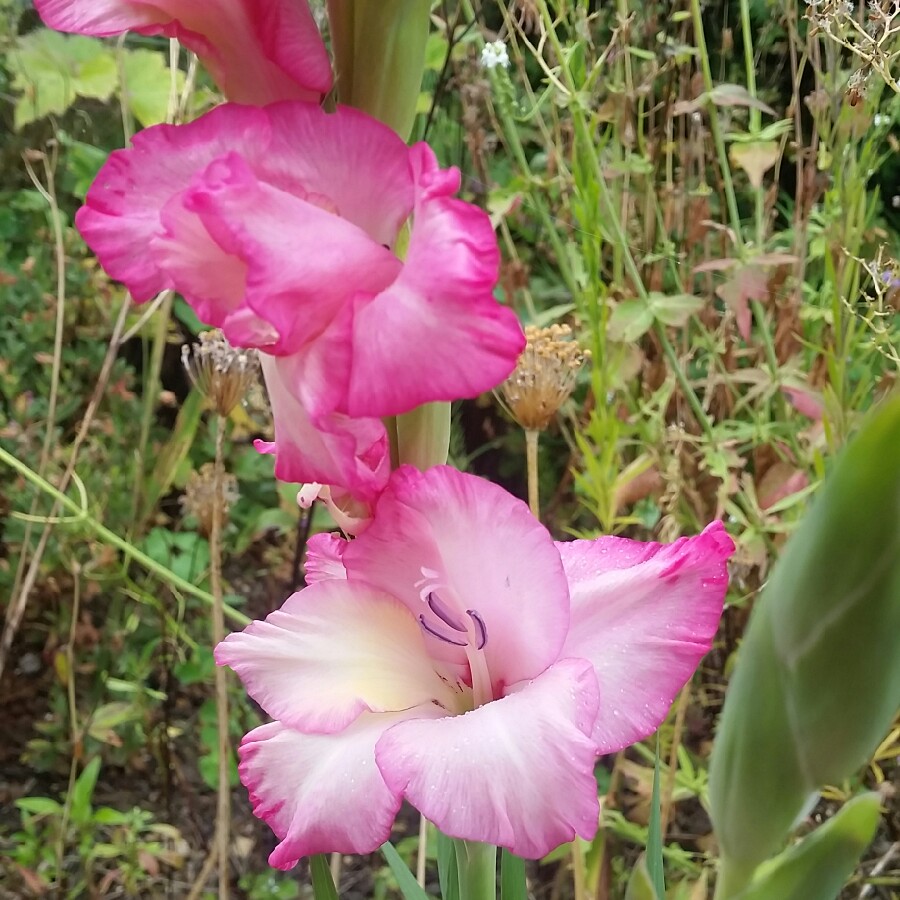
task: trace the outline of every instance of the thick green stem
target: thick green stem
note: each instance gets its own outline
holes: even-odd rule
[[[99,538],[119,550],[126,556],[174,587],[203,601],[211,606],[214,601],[213,595],[194,585],[160,564],[139,550],[96,520],[80,505],[68,497],[22,462],[0,446],[0,460],[25,478],[45,493],[52,497],[66,509],[75,515],[77,523],[85,526]],[[242,613],[223,603],[223,612],[233,621],[242,626],[249,624],[250,620]]]
[[[459,900],[496,900],[496,846],[460,840],[454,840],[457,857],[459,884]]]
[[[747,886],[751,882],[755,868],[736,865],[723,858],[720,863],[715,887],[714,900],[731,900],[739,895]]]
[[[411,464],[423,471],[431,466],[446,464],[448,457],[450,434],[450,403],[436,402],[425,404],[396,418],[397,460],[398,464]]]

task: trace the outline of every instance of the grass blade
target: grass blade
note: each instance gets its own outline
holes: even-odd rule
[[[397,882],[398,887],[405,900],[428,900],[428,895],[418,883],[409,868],[404,862],[393,845],[388,842],[381,846],[381,851],[391,870]]]

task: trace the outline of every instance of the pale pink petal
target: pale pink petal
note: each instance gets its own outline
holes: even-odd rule
[[[275,476],[281,481],[301,483],[315,482],[341,486],[359,499],[376,497],[388,480],[390,469],[386,430],[379,419],[354,419],[335,413],[313,419],[289,387],[291,376],[291,359],[270,357],[260,353],[261,365],[272,409],[275,428],[275,441],[271,443],[259,441],[255,445],[263,452],[274,453],[276,457]]]
[[[677,692],[688,681],[712,643],[719,622],[728,581],[727,562],[735,547],[720,522],[714,522],[700,535],[669,544],[645,543],[614,537],[558,543],[571,591],[571,626],[561,656],[585,658],[594,664],[600,687],[601,707],[593,735],[600,752],[608,753],[631,744],[653,732],[664,719]]]
[[[324,503],[335,523],[345,535],[356,535],[362,533],[370,524],[372,516],[372,505],[369,501],[360,500],[341,487],[313,483],[306,485],[298,494],[298,505],[304,509],[310,509],[316,499]]]
[[[343,559],[350,579],[364,580],[399,598],[417,616],[422,615],[439,630],[445,630],[427,604],[431,595],[460,622],[467,622],[468,610],[474,610],[485,623],[487,635],[484,651],[496,697],[506,685],[536,676],[558,658],[569,625],[568,589],[559,556],[549,535],[524,504],[494,484],[443,465],[423,473],[408,465],[395,471],[377,503],[372,523],[345,551]],[[429,650],[436,658],[459,663],[466,659],[463,649],[429,636]]]
[[[307,584],[333,579],[346,579],[346,572],[342,560],[343,553],[348,545],[348,541],[334,533],[324,532],[311,536],[307,542],[306,559],[304,568]]]
[[[519,856],[536,859],[575,837],[592,838],[598,826],[599,808],[594,768],[595,748],[590,736],[598,707],[597,681],[591,666],[583,660],[563,660],[516,692],[460,716],[428,721],[417,719],[398,724],[386,732],[376,745],[376,760],[389,789],[401,795],[448,836],[506,847]]]
[[[422,143],[409,151],[418,191],[411,238],[402,273],[390,287],[372,299],[358,299],[353,326],[353,366],[346,410],[352,415],[395,415],[430,401],[449,401],[477,395],[498,385],[512,372],[526,342],[515,312],[497,303],[492,292],[498,276],[499,252],[489,217],[478,208],[450,197],[459,187],[459,172],[439,170],[432,151]]]
[[[231,634],[215,649],[216,663],[234,668],[250,694],[270,716],[303,731],[329,733],[342,730],[364,711],[380,712],[395,711],[433,702],[453,707],[456,698],[435,673],[417,622],[400,602],[365,585],[334,579],[318,582],[289,597],[282,607],[262,621],[253,621],[241,632]]]
[[[387,714],[363,714],[346,729],[336,734],[318,735],[303,734],[277,721],[258,727],[245,736],[240,747],[240,776],[249,793],[254,815],[265,821],[281,841],[269,858],[270,865],[280,869],[289,869],[303,856],[319,853],[334,852],[363,854],[373,852],[389,838],[392,825],[401,803],[399,795],[387,787],[375,763],[374,746],[385,730],[409,717],[439,714],[435,707]]]
[[[130,30],[147,35],[163,35],[176,38],[200,56],[228,98],[235,101],[261,105],[281,100],[316,100],[332,87],[332,71],[326,50],[306,0],[118,0],[36,0],[35,6],[46,24],[57,30],[99,36],[113,36]]]
[[[230,328],[235,311],[251,310],[257,321],[268,323],[278,339],[258,346],[275,355],[291,354],[319,335],[358,293],[374,294],[393,281],[402,264],[391,251],[374,242],[360,227],[312,203],[260,181],[241,156],[234,152],[214,161],[195,176],[189,188],[169,201],[160,213],[164,232],[151,245],[159,268],[206,322],[221,328],[231,343],[254,346],[242,319],[236,332]],[[198,222],[209,238],[197,243]],[[198,243],[198,249],[186,260],[185,248]],[[355,273],[351,280],[338,275],[346,271]],[[210,271],[228,273],[209,278]]]

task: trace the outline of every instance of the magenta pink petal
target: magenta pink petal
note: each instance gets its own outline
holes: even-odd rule
[[[313,419],[293,393],[291,363],[290,358],[276,358],[260,354],[262,368],[272,408],[275,425],[275,441],[271,443],[257,441],[257,449],[276,455],[275,475],[280,481],[339,485],[361,499],[371,499],[378,495],[388,480],[390,469],[386,431],[379,419],[354,419],[335,413]]]
[[[61,31],[100,36],[113,36],[130,30],[147,35],[161,34],[178,39],[201,57],[228,98],[235,101],[261,105],[281,100],[317,100],[332,87],[332,71],[326,50],[306,0],[118,0],[36,0],[36,8],[47,25]]]
[[[489,218],[483,211],[449,196],[458,189],[458,173],[440,171],[429,147],[419,144],[410,151],[418,192],[410,243],[401,274],[392,285],[372,299],[357,300],[353,329],[353,366],[346,410],[352,415],[391,415],[405,412],[425,402],[475,396],[498,385],[511,373],[524,346],[524,335],[515,313],[496,302],[492,292],[498,276],[499,251]]]
[[[468,610],[474,610],[486,624],[487,640],[483,650],[496,693],[502,691],[503,686],[536,676],[558,658],[569,623],[568,589],[559,556],[547,531],[531,515],[526,505],[496,485],[445,466],[433,468],[424,473],[405,465],[392,474],[389,484],[379,499],[371,526],[351,543],[342,557],[350,579],[366,581],[399,598],[417,616],[422,615],[439,630],[441,626],[429,604],[429,599],[452,612],[458,621],[468,622]],[[457,664],[465,659],[462,649],[429,636],[429,649],[434,657]]]
[[[164,206],[176,195],[187,189],[196,173],[218,158],[241,149],[246,155],[264,155],[269,144],[271,131],[269,115],[262,109],[225,105],[184,126],[156,126],[137,133],[131,148],[112,152],[88,192],[85,205],[77,212],[76,225],[110,276],[123,282],[138,303],[173,285],[146,249],[162,229],[160,218]]]
[[[664,719],[673,700],[711,646],[718,625],[727,586],[727,562],[735,547],[720,522],[714,522],[696,537],[683,538],[671,544],[644,543],[613,537],[558,543],[571,592],[571,627],[561,655],[588,659],[595,667],[600,687],[601,707],[593,735],[600,751],[609,754],[651,734]]]
[[[362,229],[319,206],[260,181],[240,155],[233,153],[218,159],[196,175],[188,189],[172,198],[161,211],[163,233],[151,244],[159,268],[207,322],[221,328],[232,343],[247,346],[252,337],[241,322],[238,331],[230,327],[236,315],[251,311],[256,321],[268,323],[278,340],[256,345],[277,356],[294,353],[320,334],[357,293],[375,293],[393,280],[402,264],[389,250],[374,242]],[[204,275],[219,269],[234,280],[229,291],[221,282],[225,276],[215,276],[204,283]],[[354,271],[353,280],[337,277],[337,272]],[[197,246],[184,266],[188,249]]]
[[[396,711],[434,702],[446,708],[455,706],[455,696],[437,675],[428,656],[418,623],[400,602],[367,586],[339,579],[318,582],[289,597],[282,607],[262,621],[251,622],[243,631],[228,635],[215,651],[217,663],[235,669],[251,695],[269,715],[290,726],[310,732],[330,733],[342,730],[364,711],[381,712]]]
[[[376,760],[389,789],[403,796],[446,835],[501,846],[524,858],[539,858],[577,835],[590,840],[598,827],[599,807],[594,773],[595,749],[590,736],[598,708],[598,691],[593,669],[585,660],[563,660],[510,695],[460,716],[429,721],[417,719],[401,723],[388,730],[376,745]]]

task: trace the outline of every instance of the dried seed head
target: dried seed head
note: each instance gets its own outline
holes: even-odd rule
[[[199,343],[182,346],[182,361],[192,381],[219,415],[228,416],[245,395],[257,378],[259,364],[257,351],[233,348],[219,331],[209,331],[199,334]]]
[[[526,327],[525,332],[527,344],[512,375],[500,386],[498,396],[513,417],[525,430],[544,431],[552,418],[574,389],[578,373],[590,353],[580,348],[577,342],[571,339],[571,328],[567,325],[553,325],[548,328]]]
[[[198,531],[208,539],[212,531],[213,516],[216,500],[215,463],[205,463],[199,471],[192,472],[180,501],[183,513],[195,516],[198,521]],[[224,521],[229,510],[239,496],[236,479],[233,475],[223,472],[221,492],[221,500],[222,520]]]

